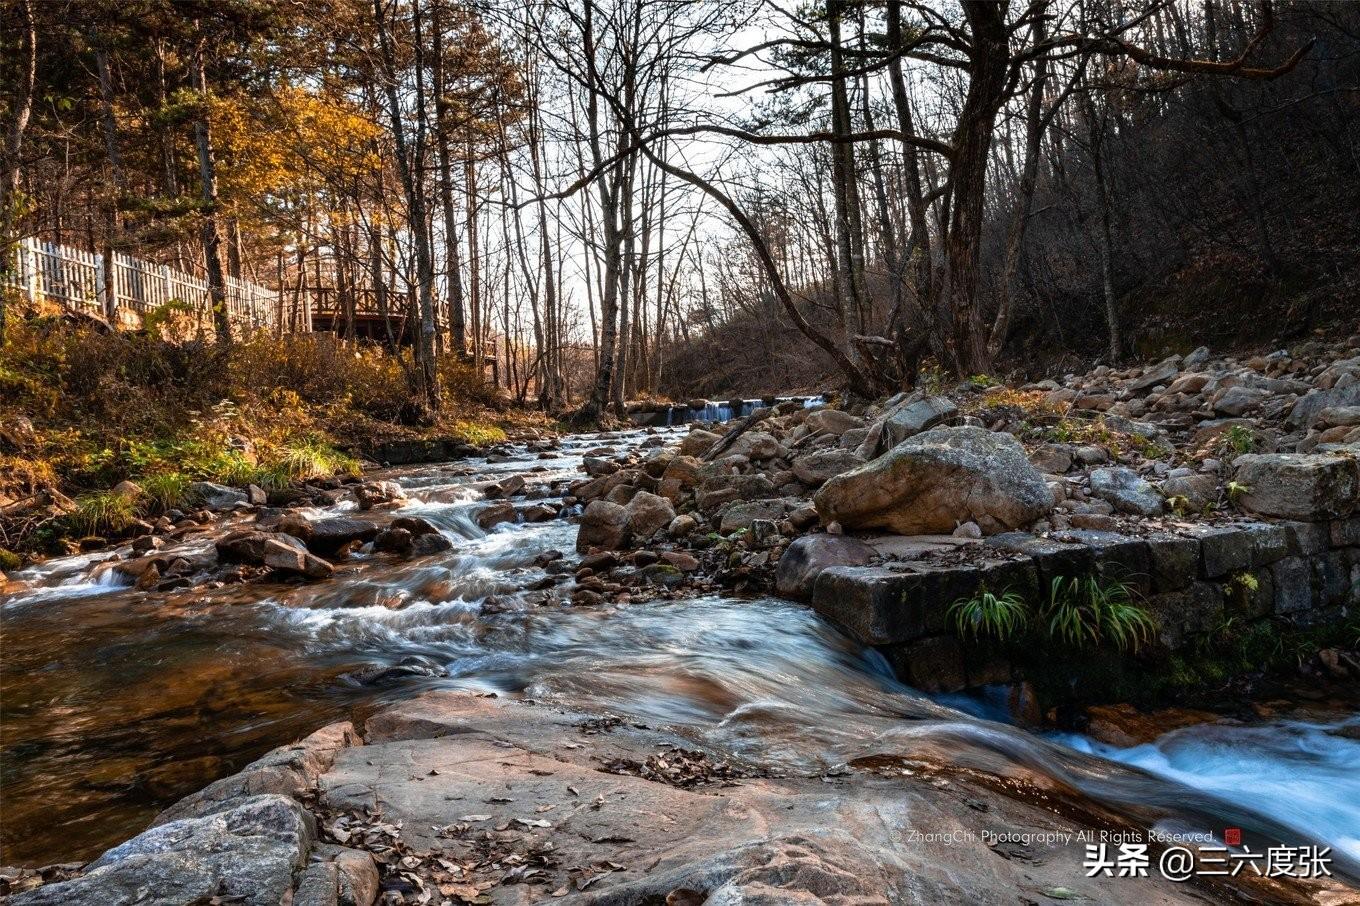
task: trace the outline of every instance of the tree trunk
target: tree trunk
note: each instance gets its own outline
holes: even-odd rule
[[[964,0],[963,7],[974,37],[969,60],[969,85],[953,140],[955,156],[950,169],[953,187],[947,242],[948,264],[947,305],[951,321],[950,343],[954,369],[960,376],[985,372],[991,367],[978,292],[980,247],[985,217],[986,176],[995,121],[1004,100],[1009,54],[1004,5],[982,0]]]
[[[415,252],[418,315],[420,324],[416,340],[418,387],[424,405],[432,412],[438,411],[440,403],[438,376],[434,355],[433,266],[424,189],[418,182],[418,168],[424,155],[423,119],[419,117],[413,149],[408,139],[397,88],[395,52],[384,7],[386,0],[374,0],[375,21],[383,58],[387,104],[395,146],[395,155],[407,205],[407,226],[412,235]],[[424,106],[423,63],[421,45],[419,2],[414,15],[417,106]]]
[[[1020,259],[1037,179],[1040,148],[1045,126],[1043,99],[1047,78],[1048,57],[1041,55],[1035,60],[1033,84],[1027,101],[1025,147],[1024,158],[1016,192],[1015,209],[1007,241],[1004,269],[1000,281],[998,309],[991,328],[988,344],[988,357],[993,360],[999,354],[1006,340],[1012,314],[1013,298],[1011,288]],[[1036,16],[1031,25],[1031,44],[1041,44],[1045,37],[1044,18]]]
[[[211,310],[217,341],[225,347],[232,342],[230,315],[227,305],[225,275],[222,257],[222,240],[219,224],[215,158],[206,106],[208,99],[205,62],[206,48],[206,37],[200,33],[194,57],[194,74],[195,88],[199,95],[199,109],[194,123],[195,139],[200,175],[202,205],[200,235],[203,249]]]
[[[114,110],[112,80],[107,51],[95,31],[92,41],[95,49],[96,66],[100,93],[101,121],[105,139],[106,155],[112,180],[113,197],[108,199],[106,227],[102,252],[104,257],[103,284],[105,315],[111,326],[117,327],[116,265],[114,257],[116,241],[120,228],[119,202],[127,190],[118,139],[117,126]]]
[[[433,45],[434,57],[435,127],[439,189],[445,238],[444,253],[448,284],[449,321],[455,354],[460,357],[466,355],[467,347],[464,291],[456,222],[449,132],[452,128],[448,120],[442,24],[439,16],[440,4],[436,1],[432,10]]]
[[[31,0],[19,0],[18,5],[24,33],[25,57],[12,108],[12,120],[5,136],[3,172],[0,176],[0,276],[6,276],[16,268],[16,255],[19,243],[17,232],[17,213],[21,151],[24,136],[31,114],[36,79],[37,59],[37,32]],[[0,292],[0,345],[5,341],[7,316],[7,294]]]

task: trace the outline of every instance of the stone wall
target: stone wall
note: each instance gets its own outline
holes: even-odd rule
[[[1243,522],[1192,526],[1137,536],[1079,529],[1043,537],[1016,531],[995,536],[956,556],[891,562],[870,566],[830,566],[817,574],[810,599],[814,608],[862,643],[882,650],[902,680],[927,691],[949,691],[1013,679],[1010,665],[995,658],[967,657],[948,612],[951,602],[972,596],[983,584],[995,593],[1014,589],[1032,604],[1044,600],[1054,577],[1096,574],[1123,581],[1139,594],[1142,606],[1158,620],[1160,642],[1173,651],[1232,617],[1239,624],[1278,615],[1304,626],[1343,619],[1347,608],[1360,605],[1360,516],[1328,522]]]

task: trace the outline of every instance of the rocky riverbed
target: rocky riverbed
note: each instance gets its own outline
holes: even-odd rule
[[[86,864],[3,875],[20,902],[524,902],[979,902],[1017,894],[1025,899],[1350,901],[1345,881],[1243,878],[1180,884],[1086,876],[1078,830],[1245,832],[1251,843],[1332,845],[1337,873],[1355,875],[1360,769],[1352,710],[1338,689],[1360,675],[1346,649],[1303,665],[1321,693],[1225,723],[1210,715],[1092,712],[1091,738],[1024,723],[1025,708],[925,695],[898,682],[886,662],[802,605],[762,597],[775,590],[797,599],[825,568],[970,564],[991,540],[1018,532],[1059,543],[1072,531],[1145,536],[1191,526],[1283,519],[1347,533],[1357,501],[1347,394],[1360,385],[1360,356],[1322,346],[1241,361],[1196,355],[1139,369],[1069,377],[1052,386],[935,388],[868,406],[774,407],[712,430],[629,432],[515,444],[463,462],[373,472],[355,483],[298,488],[291,499],[267,499],[252,489],[202,488],[203,509],[174,515],[124,544],[20,572],[5,585],[6,861],[31,864],[92,858],[187,792],[148,832]],[[1224,756],[1288,782],[1290,803],[1223,782]],[[1219,411],[1235,387],[1265,392],[1237,416]],[[254,763],[263,750],[348,718]],[[1335,567],[1354,583],[1346,544]]]

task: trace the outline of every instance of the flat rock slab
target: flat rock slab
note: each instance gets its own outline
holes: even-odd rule
[[[1069,830],[1070,821],[1004,797],[989,796],[986,808],[963,783],[940,786],[891,771],[854,770],[840,777],[756,777],[687,788],[602,770],[613,759],[675,758],[666,734],[622,725],[607,733],[584,730],[579,715],[437,691],[371,721],[368,746],[340,752],[331,771],[321,778],[320,807],[330,813],[381,814],[381,821],[399,826],[407,852],[442,852],[452,862],[480,850],[551,853],[545,885],[502,884],[505,867],[467,880],[490,884],[481,892],[488,903],[534,903],[553,891],[561,904],[709,903],[714,904],[925,904],[999,902],[1000,892],[1040,902],[1045,890],[1062,889],[1101,903],[1200,902],[1194,893],[1155,879],[1088,880],[1081,866],[1084,850],[1078,841],[1035,847],[1019,860],[980,842],[983,831]],[[959,845],[926,844],[915,833],[953,834]],[[597,878],[582,892],[582,877]]]

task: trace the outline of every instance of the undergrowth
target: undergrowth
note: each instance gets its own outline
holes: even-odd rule
[[[71,529],[110,531],[128,516],[124,505],[98,495],[123,480],[136,481],[143,493],[133,504],[134,514],[156,514],[194,504],[185,496],[195,480],[276,489],[297,481],[359,473],[362,453],[390,441],[431,436],[456,438],[478,446],[505,441],[507,427],[552,427],[543,416],[506,407],[497,389],[479,378],[470,365],[449,356],[439,362],[446,407],[435,424],[420,423],[406,377],[411,363],[374,347],[346,345],[327,335],[273,336],[259,332],[224,349],[208,342],[163,340],[157,331],[107,334],[49,317],[10,321],[0,353],[0,425],[27,420],[33,429],[22,442],[6,443],[0,432],[0,503],[50,488],[78,500],[79,512],[67,516]],[[26,542],[0,526],[0,546],[20,550]]]

